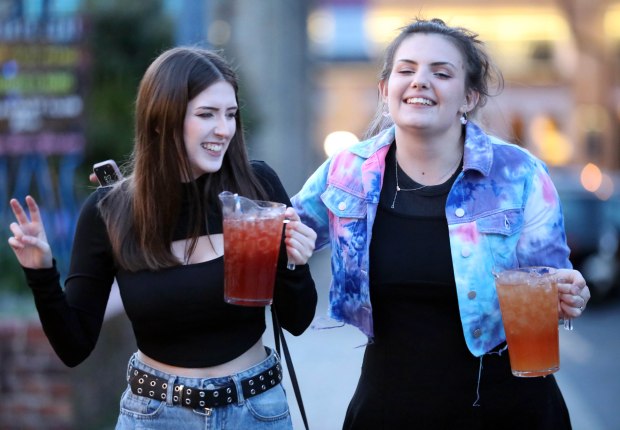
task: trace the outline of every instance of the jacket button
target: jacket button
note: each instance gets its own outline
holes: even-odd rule
[[[346,203],[344,202],[340,202],[338,205],[338,209],[342,211],[346,209]]]
[[[474,338],[479,338],[482,334],[482,333],[481,329],[478,328],[474,330],[473,333]]]
[[[476,292],[472,290],[473,291],[469,291],[467,295],[468,299],[472,300],[476,298]]]
[[[466,211],[462,208],[457,208],[455,211],[455,215],[460,218],[464,216],[465,212]]]
[[[471,254],[471,249],[469,248],[463,248],[461,251],[461,253],[462,257],[466,258],[470,256]]]

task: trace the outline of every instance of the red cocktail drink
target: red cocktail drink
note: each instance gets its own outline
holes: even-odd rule
[[[277,264],[282,236],[285,205],[280,203],[254,201],[228,193],[223,197],[219,195],[223,203],[224,264],[225,280],[224,297],[226,302],[233,304],[247,306],[265,306],[272,303]]]
[[[554,279],[555,270],[547,267],[526,267],[502,272],[496,275],[496,285],[508,347],[512,372],[516,376],[530,377],[547,375],[559,370],[558,300],[557,284]]]

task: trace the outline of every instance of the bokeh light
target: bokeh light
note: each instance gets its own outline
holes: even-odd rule
[[[324,151],[328,157],[342,150],[347,148],[356,143],[360,141],[357,136],[351,132],[347,131],[336,131],[327,135],[324,141]]]

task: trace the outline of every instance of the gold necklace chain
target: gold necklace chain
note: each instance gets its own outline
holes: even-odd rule
[[[418,187],[405,189],[404,188],[400,188],[398,180],[398,170],[399,166],[396,155],[395,153],[395,173],[396,187],[393,201],[391,207],[393,210],[395,203],[399,190],[404,192],[409,191],[416,191],[420,190],[429,186],[430,185],[422,185]],[[443,180],[451,175],[459,165],[461,161],[462,155],[457,159],[457,163],[450,168],[444,175],[437,180],[438,183],[441,184]]]

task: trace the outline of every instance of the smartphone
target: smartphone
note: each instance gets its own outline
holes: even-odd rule
[[[110,159],[105,161],[100,162],[93,165],[93,170],[101,186],[110,186],[121,179],[122,179],[122,175],[115,161]]]

